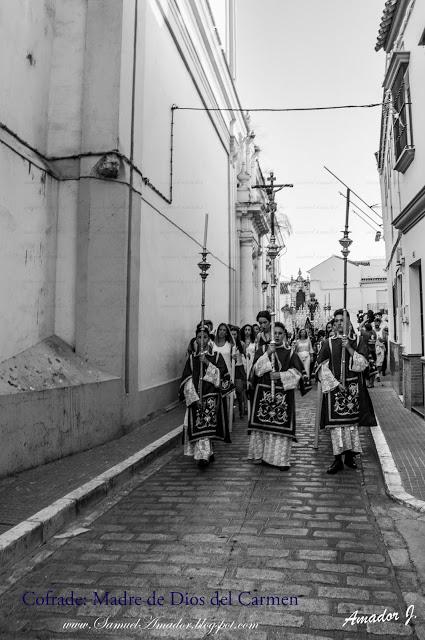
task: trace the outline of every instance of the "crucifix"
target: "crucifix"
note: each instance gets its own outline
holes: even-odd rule
[[[265,191],[267,198],[267,210],[270,214],[270,240],[267,250],[267,254],[270,259],[271,267],[271,313],[271,345],[275,345],[274,333],[275,327],[276,303],[276,285],[277,287],[276,276],[275,261],[280,251],[281,247],[276,243],[275,230],[275,214],[277,207],[275,200],[275,194],[282,189],[286,187],[293,187],[293,184],[275,184],[275,177],[273,171],[271,171],[266,181],[270,184],[256,185],[253,187]],[[271,386],[272,399],[274,399],[275,391],[275,383],[272,379]],[[274,352],[272,355],[272,367],[274,371]]]

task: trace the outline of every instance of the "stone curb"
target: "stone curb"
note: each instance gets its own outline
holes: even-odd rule
[[[163,452],[174,447],[181,439],[183,424],[173,430],[126,459],[41,510],[4,533],[0,535],[0,571],[44,543],[66,524],[76,517],[85,508],[103,498],[112,490],[128,481],[137,471]]]
[[[400,474],[396,466],[390,449],[388,445],[378,419],[377,420],[377,427],[371,427],[372,438],[373,437],[383,473],[386,492],[392,499],[400,504],[411,508],[421,513],[425,513],[425,502],[413,496],[405,491]]]

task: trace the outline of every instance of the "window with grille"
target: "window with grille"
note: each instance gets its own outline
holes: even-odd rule
[[[414,158],[415,154],[415,150],[413,142],[411,108],[411,92],[409,82],[409,70],[410,53],[403,50],[393,52],[390,59],[384,80],[384,88],[391,101],[392,125],[390,131],[393,139],[394,157],[394,170],[404,173],[410,165]]]
[[[410,104],[410,94],[408,76],[408,70],[407,65],[401,65],[397,73],[394,84],[392,88],[393,116],[394,140],[395,156],[397,161],[405,148],[413,146],[412,139]]]

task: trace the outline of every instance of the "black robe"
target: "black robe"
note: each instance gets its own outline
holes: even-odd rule
[[[248,428],[248,434],[252,429],[289,437],[296,441],[295,393],[294,389],[285,391],[280,380],[275,380],[275,399],[271,399],[271,382],[270,373],[266,373],[261,376],[257,376],[254,369],[256,362],[265,353],[267,346],[257,349],[253,361],[251,381],[252,386],[251,393],[251,410]],[[283,346],[277,348],[275,354],[275,370],[281,372],[287,371],[292,368],[297,370],[302,374],[304,370],[303,365],[298,355],[290,349]],[[302,377],[299,382],[301,393],[304,394],[304,382]]]
[[[345,361],[345,392],[337,388],[324,394],[322,405],[320,421],[320,427],[331,426],[344,426],[357,424],[361,426],[376,426],[376,419],[372,403],[366,385],[364,373],[352,371],[349,367],[351,359],[350,355],[346,350]],[[317,366],[329,359],[329,368],[333,375],[340,382],[342,378],[342,340],[340,336],[325,339],[317,359]],[[350,344],[356,352],[368,359],[368,349],[367,342],[361,337],[358,344],[356,339],[350,340]]]
[[[202,366],[202,379],[205,375],[210,362],[219,371],[219,386],[210,381],[202,380],[202,411],[197,402],[193,402],[188,408],[188,423],[187,436],[189,441],[193,442],[204,437],[231,442],[229,433],[227,407],[224,399],[234,388],[231,381],[226,364],[221,354],[217,353],[205,353],[205,361]],[[195,390],[199,394],[200,389],[199,384],[201,373],[201,363],[199,354],[188,356],[182,376],[179,391],[180,400],[185,400],[184,388],[187,381],[192,379]]]

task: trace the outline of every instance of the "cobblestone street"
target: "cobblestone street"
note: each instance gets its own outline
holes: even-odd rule
[[[161,458],[139,476],[135,485],[67,529],[85,525],[89,531],[73,537],[51,539],[31,562],[17,565],[13,584],[2,581],[1,629],[3,638],[49,639],[56,638],[174,638],[205,638],[270,640],[284,638],[289,640],[420,637],[406,621],[406,605],[402,595],[418,593],[417,577],[411,566],[404,542],[388,516],[390,509],[405,509],[390,502],[385,493],[370,433],[362,431],[363,459],[357,471],[347,469],[331,477],[324,472],[332,456],[328,434],[321,433],[318,452],[312,448],[315,390],[302,399],[297,397],[298,442],[293,449],[293,466],[287,474],[273,468],[248,464],[246,425],[235,422],[232,445],[216,445],[216,462],[203,472],[178,449]],[[85,606],[33,606],[35,594],[26,595],[28,605],[22,604],[22,594],[29,591],[41,596],[50,588],[55,595],[87,597]],[[399,620],[342,625],[355,610],[361,615],[379,614],[397,612]],[[141,604],[114,605],[112,599],[124,594],[142,597]],[[259,596],[297,597],[274,605],[260,604]],[[220,598],[232,597],[218,608],[210,602],[218,590]],[[164,597],[162,604],[145,603],[153,593]],[[133,628],[113,628],[114,623],[133,623]],[[237,624],[257,624],[258,628],[237,628]],[[220,630],[209,627],[212,622],[223,625]],[[159,627],[172,622],[175,628]],[[152,615],[151,628],[145,628]],[[173,606],[170,593],[175,591]],[[96,592],[98,604],[92,603]]]

